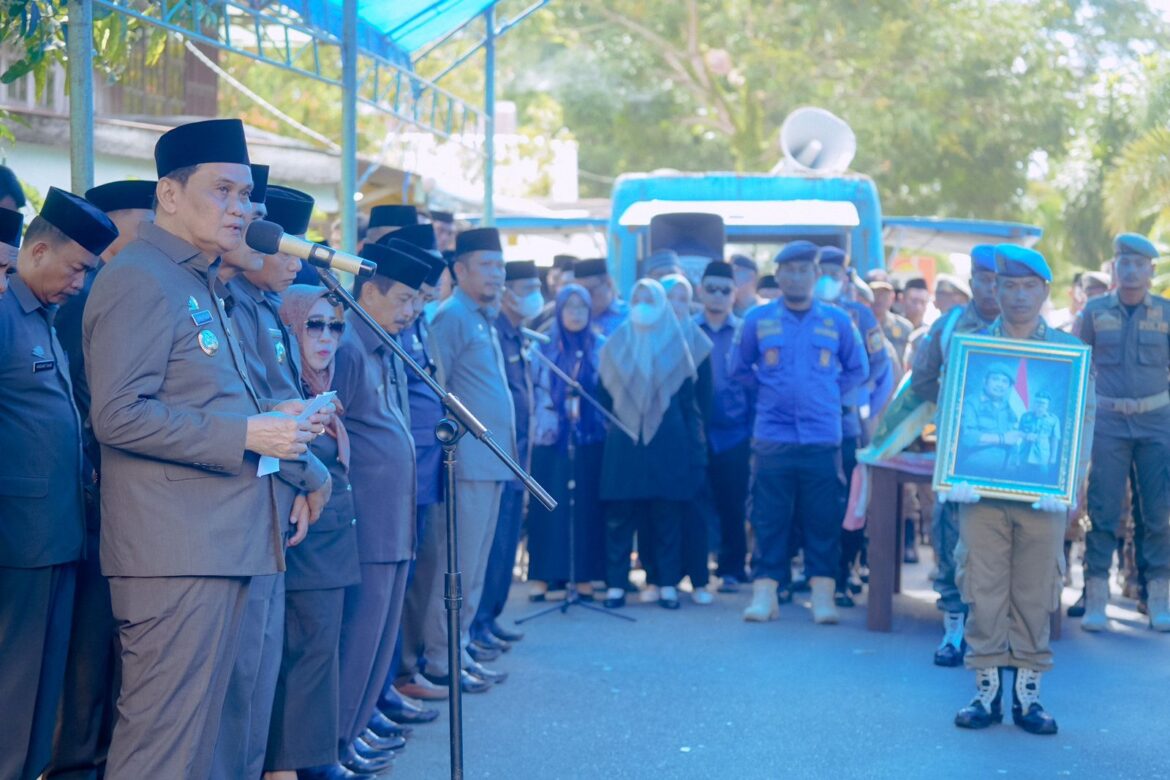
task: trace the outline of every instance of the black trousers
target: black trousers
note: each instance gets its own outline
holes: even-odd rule
[[[676,586],[682,576],[681,537],[685,514],[690,509],[685,502],[655,499],[611,502],[607,509],[606,527],[607,587],[625,589],[629,583],[630,558],[633,548],[634,535],[638,532],[640,556],[650,550],[650,560],[644,560],[649,584],[660,586]]]
[[[751,520],[755,535],[755,548],[753,552],[753,573],[755,577],[765,577],[784,583],[790,580],[789,568],[792,552],[789,548],[793,527],[798,526],[802,532],[806,577],[834,577],[838,568],[840,552],[841,496],[844,490],[839,447],[816,445],[768,445],[766,449],[757,449],[753,454],[751,500]]]
[[[865,542],[865,529],[847,530],[841,528],[841,552],[836,580],[837,591],[843,592],[853,565],[864,548]],[[841,518],[843,522],[848,503],[848,488],[856,463],[857,438],[845,438],[842,443],[842,466],[846,489],[842,495]]]
[[[708,476],[714,507],[719,519],[720,529],[720,541],[716,574],[721,577],[731,576],[742,581],[746,579],[747,552],[746,537],[747,503],[750,472],[750,440],[746,439],[738,445],[724,452],[709,454]]]

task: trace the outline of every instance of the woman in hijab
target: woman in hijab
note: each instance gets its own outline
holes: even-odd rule
[[[602,347],[599,373],[616,417],[637,436],[633,439],[615,426],[608,431],[605,445],[600,495],[607,503],[607,607],[623,607],[629,578],[629,563],[635,529],[641,529],[639,548],[653,550],[647,562],[648,583],[659,588],[659,605],[672,610],[678,607],[677,583],[682,578],[681,533],[688,502],[696,496],[706,468],[706,449],[695,388],[697,375],[695,363],[677,318],[672,314],[662,285],[654,280],[640,280],[632,291],[630,316]]]
[[[349,439],[342,422],[340,403],[334,400],[337,411],[321,436],[314,438],[310,450],[328,467],[332,480],[332,494],[321,515],[298,546],[289,549],[286,559],[286,613],[284,650],[273,709],[265,764],[266,780],[296,780],[296,770],[338,763],[338,656],[344,589],[360,582],[354,507],[348,481]],[[309,398],[331,389],[335,353],[346,327],[342,310],[322,287],[293,285],[283,295],[279,315],[295,336],[300,352],[303,391]]]
[[[689,280],[681,274],[671,274],[660,280],[696,366],[696,395],[701,415],[705,414],[712,407],[714,390],[712,370],[709,359],[713,346],[712,341],[695,321],[692,310],[693,288]],[[682,574],[690,579],[692,600],[698,605],[710,605],[714,597],[707,588],[709,581],[709,537],[707,517],[710,501],[688,503],[682,522]]]
[[[604,417],[594,406],[579,397],[538,358],[535,391],[536,418],[533,438],[532,475],[547,488],[559,504],[551,514],[537,503],[530,503],[528,529],[529,581],[558,591],[573,579],[582,598],[593,599],[592,583],[605,577],[605,522],[598,494],[606,429]],[[592,330],[591,297],[583,286],[572,284],[564,286],[557,295],[550,343],[543,345],[541,352],[592,396],[598,397],[600,352],[604,339]],[[570,511],[572,515],[573,569],[570,573]],[[574,481],[573,498],[570,502],[569,481]],[[569,446],[573,446],[571,469]]]

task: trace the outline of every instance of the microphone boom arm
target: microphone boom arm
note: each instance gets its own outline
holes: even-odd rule
[[[529,351],[535,355],[571,389],[597,409],[612,424],[637,443],[638,435],[627,426],[584,389],[579,382],[568,375],[539,349],[533,349]]]
[[[364,310],[328,269],[321,268],[319,275],[325,287],[342,301],[343,305],[365,323],[375,334],[405,365],[407,369],[415,373],[439,399],[443,405],[462,427],[487,447],[494,455],[510,469],[529,492],[551,512],[558,506],[556,500],[499,445],[490,431],[467,407],[461,399],[449,392],[415,362],[406,350],[379,325],[368,312]]]

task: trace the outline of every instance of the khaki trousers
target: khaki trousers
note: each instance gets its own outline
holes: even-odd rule
[[[984,498],[980,502],[959,507],[959,541],[955,551],[958,587],[968,610],[965,636],[969,646],[965,664],[971,669],[1010,666],[1044,672],[1053,667],[1050,645],[1050,614],[1058,608],[1064,569],[1063,542],[1066,524],[1066,512],[1047,513],[1032,509],[1028,503]]]

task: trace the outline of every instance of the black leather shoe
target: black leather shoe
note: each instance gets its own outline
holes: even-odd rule
[[[977,698],[957,713],[954,720],[955,725],[961,728],[972,729],[982,729],[1001,722],[1003,717],[1001,710],[994,703],[990,712],[985,708],[982,702]]]
[[[493,621],[489,626],[489,632],[497,638],[506,642],[513,643],[520,641],[524,638],[524,634],[521,632],[507,629],[500,625],[497,621]]]
[[[965,655],[966,645],[965,640],[961,648],[957,648],[949,642],[946,643],[936,650],[934,654],[934,664],[943,667],[955,667],[961,665]]]
[[[680,603],[678,599],[673,599],[661,598],[657,601],[659,606],[665,609],[672,610],[676,610],[680,608]]]
[[[626,604],[626,596],[623,594],[622,596],[615,598],[606,598],[603,603],[604,607],[611,609],[623,608]]]
[[[1085,593],[1082,589],[1082,593],[1076,602],[1068,607],[1066,613],[1069,618],[1083,618],[1085,611]]]
[[[372,758],[379,754],[400,750],[406,746],[406,739],[402,736],[380,736],[368,728],[362,732],[354,743],[355,751],[364,758]],[[363,745],[368,748],[370,752],[363,750]]]
[[[734,576],[729,575],[721,578],[721,582],[717,592],[724,593],[735,593],[739,591],[740,580]]]
[[[501,651],[485,646],[473,641],[468,646],[468,653],[475,662],[490,662],[498,659],[501,654]]]
[[[508,652],[512,648],[510,643],[493,635],[490,630],[485,630],[474,635],[472,641],[476,642],[488,648],[503,652]]]
[[[382,699],[378,705],[378,713],[387,718],[392,722],[405,730],[408,724],[415,725],[428,723],[437,719],[440,713],[435,709],[423,707],[418,707],[404,701],[400,703],[392,703]]]
[[[352,744],[342,751],[341,760],[341,765],[351,771],[359,774],[376,775],[389,769],[393,766],[394,758],[392,753],[388,753],[378,758],[368,759],[360,755]]]
[[[402,725],[387,716],[381,710],[376,708],[372,717],[367,726],[368,729],[379,737],[390,738],[406,738],[412,733],[413,729],[409,726]]]
[[[1030,733],[1040,735],[1054,735],[1058,733],[1057,721],[1047,712],[1039,702],[1035,702],[1030,705],[1026,713],[1024,712],[1013,685],[1013,700],[1012,713],[1013,721],[1017,726]]]
[[[297,770],[298,780],[366,780],[376,777],[370,773],[357,773],[340,765],[328,765]]]
[[[477,663],[473,663],[467,667],[466,671],[481,679],[488,681],[489,683],[498,684],[505,682],[508,677],[508,673],[489,669]]]
[[[470,673],[465,668],[461,673],[461,692],[470,694],[487,692],[492,687],[491,683]],[[443,687],[447,687],[449,683],[449,675],[437,676],[423,673],[423,676],[434,685]]]

